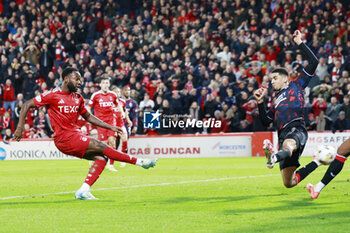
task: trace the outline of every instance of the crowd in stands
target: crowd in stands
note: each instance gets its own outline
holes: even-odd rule
[[[133,0],[106,0],[98,1],[76,0],[49,1],[27,0],[0,0],[0,54],[1,58],[0,73],[1,95],[0,123],[1,133],[4,138],[9,138],[14,131],[21,107],[25,101],[57,86],[62,82],[61,74],[65,66],[72,66],[79,69],[84,83],[80,92],[87,101],[98,88],[98,78],[110,77],[113,85],[122,87],[129,84],[132,97],[138,104],[137,134],[169,134],[216,132],[241,132],[274,130],[274,125],[264,126],[258,118],[257,103],[251,94],[261,85],[269,87],[270,98],[266,97],[267,107],[273,102],[273,91],[269,82],[269,73],[276,67],[287,67],[293,80],[307,63],[290,37],[296,29],[300,30],[306,43],[318,57],[320,63],[306,91],[305,117],[308,129],[320,131],[328,130],[339,131],[350,129],[350,39],[350,1],[324,0],[160,0],[149,1]],[[205,129],[201,128],[179,129],[143,130],[142,114],[144,110],[158,110],[166,115],[181,114],[188,118],[200,120],[214,118],[222,122],[222,128]],[[37,109],[29,112],[26,121],[25,138],[51,137],[50,125],[45,109]]]

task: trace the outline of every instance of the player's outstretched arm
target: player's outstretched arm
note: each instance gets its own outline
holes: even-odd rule
[[[96,126],[108,129],[118,133],[122,133],[123,132],[121,128],[114,126],[108,124],[98,118],[87,111],[86,113],[82,114],[83,118],[90,123]]]
[[[306,44],[302,42],[300,30],[296,30],[293,35],[293,40],[304,53],[306,56],[309,64],[304,68],[308,75],[311,76],[313,75],[319,63],[317,58],[315,55]]]
[[[35,108],[36,106],[33,100],[34,99],[30,99],[30,100],[24,103],[21,109],[21,110],[17,127],[15,131],[14,136],[15,140],[20,141],[23,135],[23,129],[25,121],[25,119],[30,108]]]

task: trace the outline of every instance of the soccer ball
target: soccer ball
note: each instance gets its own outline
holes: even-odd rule
[[[317,149],[315,153],[314,158],[320,162],[321,164],[325,165],[329,165],[334,159],[336,154],[336,150],[334,147],[325,145],[320,145]]]

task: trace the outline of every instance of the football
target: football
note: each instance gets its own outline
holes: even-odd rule
[[[317,149],[314,156],[318,161],[324,165],[329,165],[334,159],[336,154],[336,150],[334,147],[326,145],[320,145]]]

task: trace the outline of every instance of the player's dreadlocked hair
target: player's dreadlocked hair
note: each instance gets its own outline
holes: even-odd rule
[[[278,68],[274,69],[271,73],[277,73],[281,75],[285,75],[285,76],[289,77],[289,73],[288,73],[287,69],[283,68]]]
[[[63,79],[67,76],[73,72],[79,72],[79,70],[75,68],[71,67],[68,67],[64,69],[62,73],[62,79]]]

